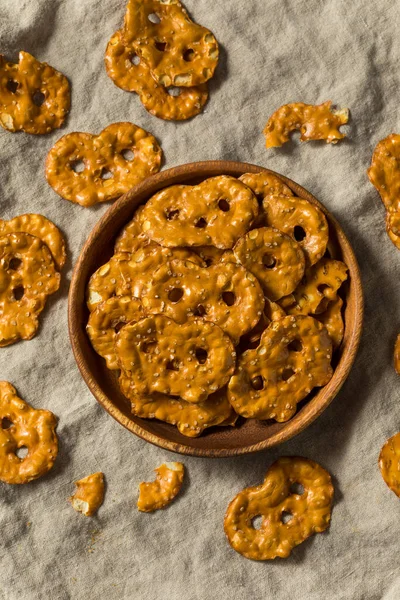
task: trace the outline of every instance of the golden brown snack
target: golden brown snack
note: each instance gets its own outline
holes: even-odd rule
[[[389,488],[400,498],[400,432],[399,432],[387,440],[381,450],[379,458],[379,465],[383,479]]]
[[[1,380],[0,385],[0,481],[11,484],[22,484],[27,483],[44,475],[52,468],[58,452],[58,441],[55,431],[57,420],[54,414],[47,410],[35,409],[18,397],[15,388],[9,383]],[[18,455],[23,449],[27,449],[27,453],[23,458]]]
[[[115,346],[121,371],[131,379],[133,389],[139,396],[156,392],[179,397],[189,402],[203,402],[209,394],[216,391],[227,383],[234,370],[236,357],[233,345],[229,337],[216,325],[200,319],[191,319],[183,324],[178,324],[170,319],[161,315],[154,315],[123,326],[116,336]]]
[[[293,298],[288,299],[288,304],[285,308],[286,312],[293,315],[300,314],[306,315],[323,313],[327,309],[329,302],[337,300],[337,293],[343,282],[347,280],[347,274],[348,268],[343,262],[327,258],[323,258],[318,262],[306,270],[303,280],[292,294]]]
[[[290,140],[290,133],[295,130],[301,131],[301,142],[312,140],[323,140],[329,143],[336,143],[346,136],[339,131],[339,127],[348,123],[349,113],[348,109],[335,110],[331,109],[332,102],[328,101],[318,105],[310,105],[302,103],[293,103],[282,106],[273,113],[269,119],[265,127],[264,132],[267,148],[279,147]]]
[[[235,263],[217,264],[208,268],[201,268],[189,261],[173,260],[163,264],[141,285],[137,295],[141,298],[145,311],[152,314],[164,314],[179,323],[184,323],[193,316],[199,316],[218,325],[237,343],[240,337],[252,329],[261,317],[264,306],[264,298],[260,285],[255,277],[242,266]]]
[[[400,134],[391,134],[376,144],[372,158],[370,167],[367,172],[370,180],[379,193],[383,203],[388,211],[398,211],[400,208],[400,161]]]
[[[95,309],[90,314],[86,330],[95,351],[106,360],[107,368],[112,370],[119,369],[117,355],[115,349],[115,342],[117,333],[121,327],[129,322],[136,322],[144,317],[144,311],[140,300],[129,296],[116,296],[98,304]]]
[[[338,295],[337,299],[329,303],[327,309],[322,313],[315,315],[315,318],[325,326],[327,330],[333,346],[333,350],[336,350],[340,345],[342,341],[344,333],[344,323],[342,313],[343,300]]]
[[[126,43],[133,46],[138,54],[150,69],[153,77],[158,84],[167,87],[172,85],[179,86],[192,86],[204,83],[212,77],[218,62],[219,53],[217,40],[209,30],[195,23],[190,19],[186,10],[178,0],[129,0],[126,13],[123,34]]]
[[[21,232],[5,235],[0,238],[0,347],[9,345],[21,339],[31,339],[35,334],[39,326],[38,316],[44,308],[48,296],[57,291],[60,284],[60,275],[56,270],[50,251],[40,238]]]
[[[109,125],[99,135],[77,132],[70,133],[61,137],[47,154],[45,174],[49,185],[63,198],[86,207],[102,202],[116,199],[150,175],[159,171],[161,165],[162,151],[154,136],[132,123],[122,122]]]
[[[49,249],[59,272],[63,267],[66,260],[66,256],[65,241],[60,231],[55,224],[42,215],[38,214],[24,214],[15,217],[8,221],[0,219],[0,237],[10,233],[14,233],[23,232],[39,238]]]
[[[137,55],[133,46],[126,43],[123,38],[121,31],[117,31],[109,41],[105,56],[105,62],[107,74],[117,86],[124,90],[137,93],[146,110],[154,116],[166,120],[173,120],[177,121],[190,119],[202,111],[208,99],[207,85],[203,84],[199,86],[167,88],[157,83],[153,78],[149,68],[144,61]]]
[[[293,548],[315,533],[319,533],[327,529],[330,521],[334,490],[329,473],[314,461],[300,457],[282,457],[271,465],[262,484],[242,490],[229,504],[224,521],[224,529],[229,542],[235,551],[252,560],[269,560],[277,557],[284,558],[290,555]],[[259,529],[254,528],[253,521],[258,516],[262,516],[262,523]]]
[[[7,62],[4,57],[0,54],[0,125],[5,129],[12,132],[21,131],[31,134],[46,134],[62,125],[70,108],[70,88],[67,78],[61,73],[46,63],[41,63],[28,53],[20,51],[18,64]]]
[[[386,222],[386,227],[387,233],[390,239],[395,246],[400,250],[400,211],[396,211],[387,213]]]
[[[144,396],[138,395],[133,388],[130,378],[121,373],[119,380],[120,387],[123,393],[131,402],[132,413],[138,417],[150,419],[158,419],[176,426],[179,432],[186,437],[197,437],[207,428],[219,425],[234,425],[237,418],[236,414],[227,399],[225,387],[210,395],[202,403],[190,403],[179,398],[172,398],[166,394],[156,393]]]
[[[240,182],[241,181],[251,189],[258,199],[261,206],[264,199],[267,199],[271,196],[293,196],[292,190],[277,176],[271,173],[265,172],[261,172],[259,173],[246,173],[239,177]]]
[[[263,202],[263,208],[265,216],[265,222],[267,226],[276,228],[290,236],[300,245],[305,255],[307,267],[314,264],[325,254],[329,238],[329,230],[327,221],[325,216],[321,210],[306,200],[297,197],[277,196],[271,196]]]
[[[197,246],[193,247],[193,251],[200,256],[200,257],[204,262],[206,267],[212,266],[220,262],[224,255],[226,251],[222,249],[217,248],[214,246]]]
[[[139,486],[139,496],[137,504],[138,510],[142,512],[152,512],[165,507],[172,502],[179,492],[182,486],[184,475],[184,465],[179,462],[168,462],[155,469],[157,476],[156,481],[152,482],[142,482]]]
[[[399,374],[400,376],[400,334],[399,334],[396,339],[394,351],[394,367],[398,375]]]
[[[295,414],[297,404],[309,394],[313,388],[327,384],[333,373],[330,363],[332,354],[332,344],[325,327],[313,318],[304,316],[288,316],[277,321],[273,321],[261,336],[260,343],[256,349],[248,350],[239,357],[236,369],[228,384],[228,399],[236,412],[246,418],[267,419],[274,419],[279,422],[287,421]]]
[[[86,516],[93,516],[98,511],[104,500],[105,485],[104,484],[104,476],[102,472],[97,472],[75,482],[76,490],[73,496],[70,497],[69,500],[75,510]]]
[[[181,185],[175,185],[164,189],[154,195],[146,204],[139,217],[142,229],[149,238],[167,247],[186,246],[207,246],[211,245],[224,249],[232,248],[237,239],[247,232],[258,213],[258,207],[256,198],[249,188],[237,179],[229,176],[221,175],[204,180],[201,184],[195,186]]]
[[[153,248],[159,245],[152,241],[142,231],[139,221],[139,217],[143,209],[143,206],[139,206],[135,212],[132,219],[121,231],[116,240],[114,247],[114,253],[128,252],[132,254],[143,248],[149,247]]]
[[[299,244],[288,235],[272,227],[264,227],[257,229],[253,229],[238,240],[233,249],[233,253],[238,261],[257,278],[262,287],[265,296],[274,301],[293,292],[299,283],[304,273],[305,267],[305,261],[304,254]]]

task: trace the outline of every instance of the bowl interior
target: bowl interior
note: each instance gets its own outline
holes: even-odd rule
[[[228,456],[257,451],[283,442],[301,431],[308,425],[325,409],[335,396],[348,375],[357,351],[362,325],[363,303],[360,276],[357,262],[349,242],[335,218],[305,189],[285,177],[256,165],[224,161],[214,161],[184,165],[164,171],[148,179],[120,198],[101,219],[90,235],[75,266],[69,296],[69,326],[71,343],[79,369],[93,395],[114,418],[131,431],[150,442],[176,452],[201,456]],[[167,186],[179,183],[194,184],[212,176],[225,174],[237,177],[247,172],[255,172],[268,171],[277,175],[290,187],[295,194],[317,205],[327,215],[330,231],[329,255],[345,262],[349,268],[349,278],[340,293],[344,301],[345,334],[341,346],[334,354],[333,364],[335,371],[331,381],[321,389],[317,389],[299,404],[297,414],[287,423],[277,423],[273,421],[239,420],[237,427],[217,427],[206,430],[199,438],[189,438],[180,434],[174,426],[155,420],[148,420],[133,416],[130,411],[130,404],[120,391],[116,373],[108,370],[103,359],[95,353],[85,332],[85,328],[89,314],[85,300],[85,289],[91,274],[111,257],[115,239],[121,229],[132,217],[137,207],[145,202],[157,191]]]

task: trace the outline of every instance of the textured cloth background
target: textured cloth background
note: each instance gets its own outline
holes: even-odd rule
[[[0,202],[2,219],[26,212],[40,212],[54,221],[67,235],[69,258],[60,293],[52,297],[43,315],[41,331],[35,338],[0,350],[0,378],[13,382],[21,396],[34,406],[51,409],[59,418],[60,454],[50,475],[23,487],[0,484],[0,600],[72,599],[209,600],[219,599],[396,600],[400,597],[399,546],[400,502],[382,481],[376,461],[384,441],[399,429],[399,383],[392,366],[392,349],[399,324],[399,253],[385,234],[383,205],[365,176],[376,141],[399,129],[400,47],[398,40],[400,5],[396,0],[307,0],[232,0],[225,2],[187,0],[187,9],[198,22],[212,29],[222,46],[221,59],[205,113],[184,124],[166,123],[147,114],[136,97],[115,87],[104,71],[103,55],[109,37],[122,23],[126,0],[0,0],[0,51],[15,60],[21,48],[61,70],[72,83],[72,110],[63,130],[41,137],[0,132]],[[151,479],[153,469],[164,461],[180,458],[144,442],[121,427],[94,400],[80,376],[71,351],[67,331],[67,296],[71,269],[88,234],[108,206],[85,209],[59,198],[47,184],[44,175],[45,154],[62,134],[72,131],[99,132],[106,124],[127,119],[153,132],[165,151],[165,167],[206,159],[235,159],[261,164],[291,177],[311,191],[339,218],[355,249],[361,265],[366,302],[364,333],[356,364],[340,394],[322,416],[300,436],[274,450],[242,458],[213,460],[184,457],[188,475],[182,496],[166,510],[151,515],[139,514],[135,507],[138,482]],[[336,492],[331,529],[304,542],[285,560],[257,563],[245,559],[232,550],[223,536],[223,516],[228,503],[241,488],[261,482],[269,465],[279,455],[300,454],[318,461],[333,474]],[[329,99],[352,110],[348,140],[335,146],[291,143],[281,149],[266,151],[262,131],[268,116],[280,105],[292,101],[316,103]],[[73,491],[73,480],[102,469],[107,479],[107,497],[96,518],[88,519],[74,512],[66,500]]]

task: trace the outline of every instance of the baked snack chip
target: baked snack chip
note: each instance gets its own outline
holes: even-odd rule
[[[104,483],[104,476],[102,472],[97,472],[75,482],[76,490],[74,494],[68,499],[76,511],[81,513],[86,516],[93,516],[98,510],[102,504],[104,499],[105,486]]]
[[[381,450],[379,458],[379,466],[383,478],[388,487],[400,498],[400,432],[399,432],[387,440]]]
[[[142,482],[139,486],[139,497],[137,503],[138,510],[142,512],[153,512],[158,509],[165,508],[177,495],[182,487],[184,475],[184,465],[179,462],[168,462],[155,469],[157,476],[155,482]]]

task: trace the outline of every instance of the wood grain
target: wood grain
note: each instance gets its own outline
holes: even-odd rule
[[[92,231],[75,266],[70,287],[68,312],[70,340],[77,364],[84,379],[95,398],[115,419],[129,430],[145,440],[166,449],[183,454],[207,457],[224,457],[256,452],[279,444],[291,438],[303,430],[319,416],[337,395],[349,373],[356,355],[361,335],[363,314],[363,298],[360,274],[356,258],[350,244],[337,220],[308,191],[286,177],[259,166],[239,162],[221,161],[208,161],[187,164],[164,171],[149,178],[134,188],[114,203]],[[256,173],[262,171],[270,172],[280,177],[296,195],[306,199],[320,208],[327,217],[330,229],[329,251],[332,257],[343,260],[349,268],[349,279],[343,287],[345,330],[343,342],[334,356],[335,374],[327,385],[308,396],[306,400],[299,404],[297,414],[287,423],[264,422],[249,420],[235,428],[223,427],[208,429],[200,438],[188,438],[180,434],[173,426],[154,420],[147,420],[131,415],[129,403],[119,390],[116,374],[107,369],[102,358],[95,353],[85,332],[88,315],[85,299],[86,286],[91,274],[111,257],[116,236],[122,228],[132,217],[137,207],[147,201],[155,192],[169,185],[198,183],[209,177],[224,174],[237,177],[247,172]]]

